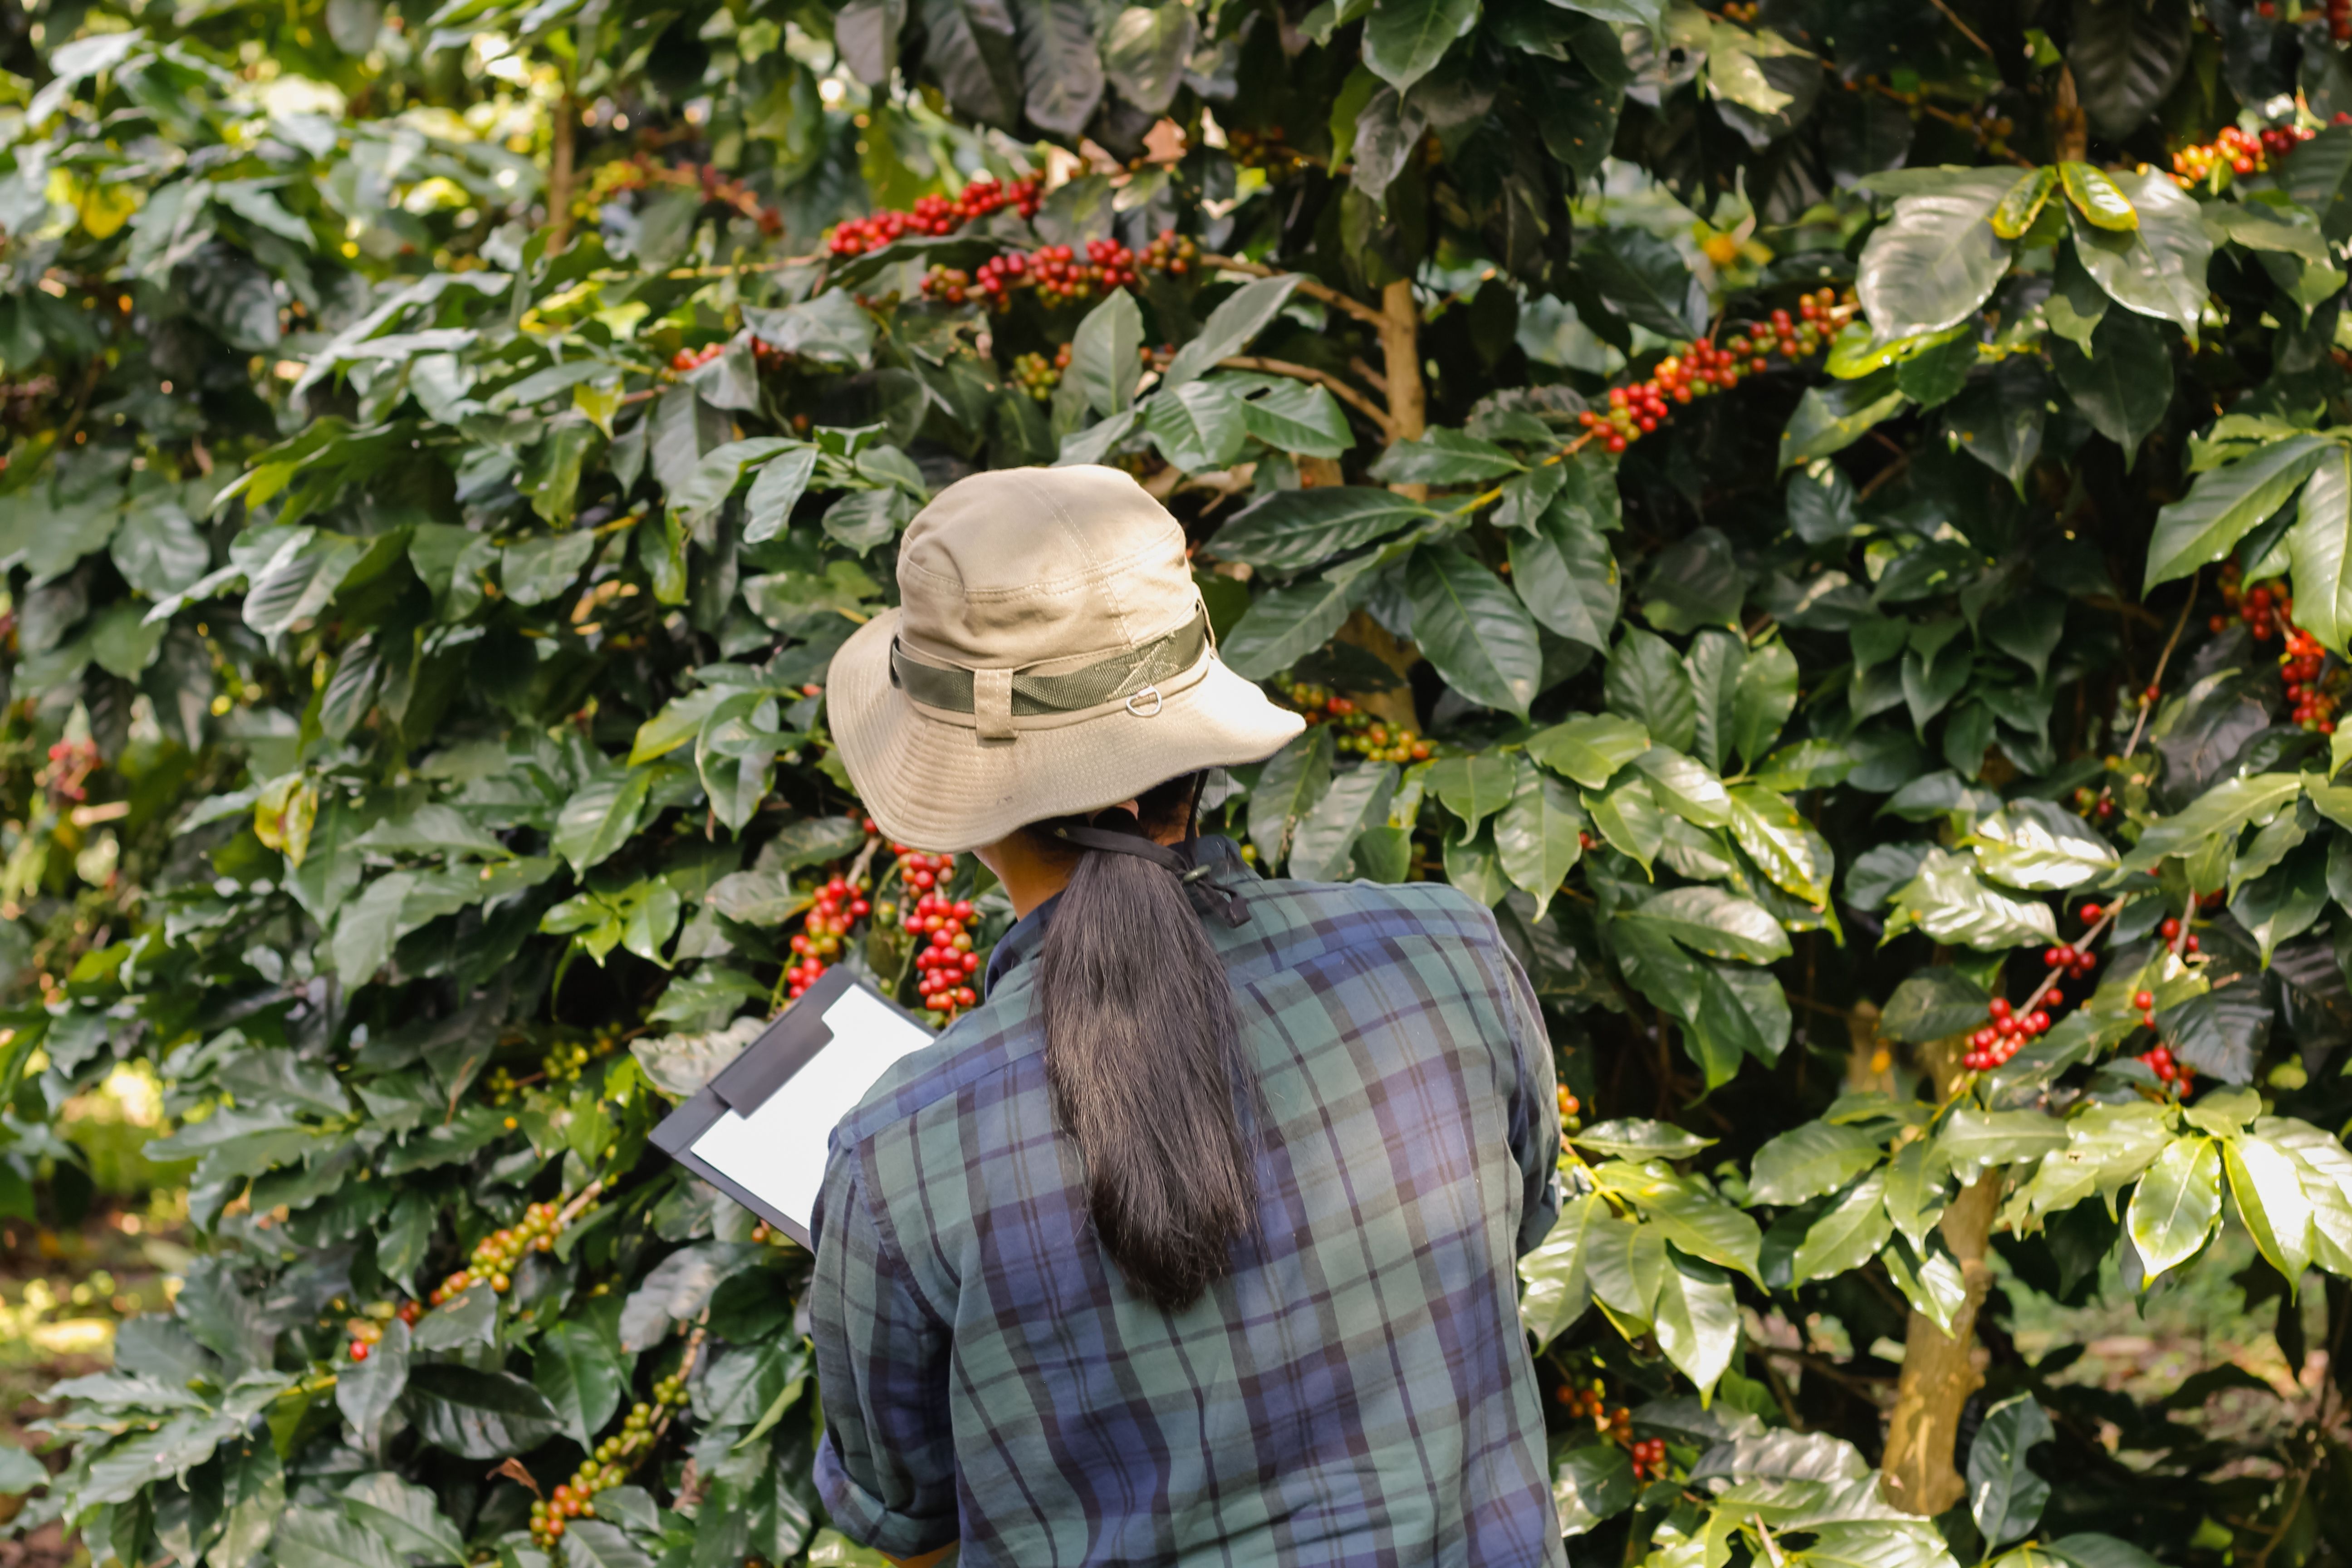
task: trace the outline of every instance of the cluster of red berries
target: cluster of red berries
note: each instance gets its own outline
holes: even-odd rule
[[[1580,1125],[1580,1101],[1564,1084],[1557,1087],[1557,1102],[1562,1131],[1561,1140],[1564,1148],[1570,1142],[1570,1133]]]
[[[354,1363],[363,1363],[368,1359],[373,1346],[382,1341],[384,1331],[382,1322],[373,1318],[354,1318],[348,1321],[346,1327],[351,1337],[348,1352],[349,1359]],[[403,1302],[393,1315],[404,1323],[413,1327],[421,1316],[423,1308],[414,1300]]]
[[[1042,199],[1041,178],[1033,174],[1006,184],[991,177],[973,180],[954,198],[930,194],[918,199],[910,212],[887,209],[866,217],[844,220],[827,235],[828,248],[835,257],[856,257],[908,236],[941,237],[954,233],[966,224],[1012,205],[1024,219],[1034,218]]]
[[[1291,704],[1302,711],[1310,724],[1328,724],[1333,728],[1336,749],[1374,761],[1402,763],[1427,760],[1432,753],[1430,744],[1409,726],[1389,723],[1361,710],[1353,700],[1318,685],[1295,682],[1286,692]]]
[[[596,1517],[593,1497],[625,1480],[630,1463],[658,1438],[662,1407],[684,1407],[688,1398],[682,1375],[673,1375],[656,1382],[652,1402],[634,1402],[616,1435],[601,1440],[582,1462],[569,1482],[557,1484],[549,1498],[532,1501],[529,1527],[535,1543],[544,1550],[555,1549],[572,1519]]]
[[[854,880],[836,874],[817,889],[802,931],[791,938],[790,948],[799,960],[784,971],[788,998],[797,999],[825,973],[829,961],[837,959],[853,923],[872,911],[866,894],[871,886],[869,879],[861,877]]]
[[[2074,803],[2078,813],[2087,817],[2094,816],[2102,821],[2111,819],[2116,812],[2116,804],[2110,795],[2103,790],[2095,791],[2086,786],[2076,787],[2074,793]]]
[[[47,766],[40,780],[53,805],[59,807],[87,800],[86,785],[89,775],[97,769],[100,760],[98,750],[92,740],[61,740],[47,748]]]
[[[2193,1092],[2195,1080],[2194,1071],[2179,1064],[2168,1046],[2159,1043],[2137,1058],[2160,1080],[2170,1086],[2179,1097],[2185,1099]]]
[[[553,1201],[530,1204],[520,1225],[493,1231],[476,1245],[465,1268],[452,1273],[428,1298],[429,1304],[436,1308],[485,1280],[496,1293],[503,1295],[511,1289],[511,1272],[530,1252],[551,1252],[560,1233],[571,1221],[562,1219],[562,1206]],[[597,1206],[593,1199],[580,1210],[583,1215]]]
[[[1140,258],[1140,264],[1148,269],[1160,271],[1174,277],[1185,277],[1197,263],[1201,253],[1195,241],[1171,229],[1163,231],[1148,244]]]
[[[724,353],[725,343],[713,342],[698,350],[682,347],[674,353],[670,362],[670,370],[679,374],[688,373],[719,357]]]
[[[2240,566],[2234,560],[2223,565],[2220,591],[2225,605],[2247,627],[2257,642],[2265,642],[2275,633],[2283,637],[2284,648],[2278,661],[2293,722],[2310,732],[2333,734],[2335,715],[2341,706],[2342,676],[2332,682],[2336,691],[2322,689],[2326,654],[2320,642],[2294,623],[2292,596],[2284,586],[2268,584],[2242,584]],[[2231,614],[2209,616],[2209,629],[2217,633],[2227,627]]]
[[[2071,945],[2062,944],[2044,949],[2043,962],[2046,968],[2064,970],[2068,976],[2077,979],[2086,977],[2096,968],[2097,957],[2085,948],[2080,949]]]
[[[1041,353],[1030,352],[1015,356],[1010,375],[1018,388],[1038,403],[1049,402],[1071,363],[1073,352],[1070,344],[1063,343],[1050,360]]]
[[[2026,1013],[2016,1012],[2006,998],[1995,997],[1987,1007],[1990,1023],[1970,1036],[1970,1049],[1962,1055],[1962,1067],[1980,1072],[2000,1067],[2011,1059],[2027,1040],[2046,1032],[2053,1023],[2047,1009],[2038,1006]],[[2063,1000],[2054,986],[2045,994],[2053,1004]]]
[[[1568,1408],[1571,1417],[1591,1419],[1596,1431],[1630,1445],[1631,1439],[1631,1411],[1622,1405],[1612,1407],[1608,1405],[1603,1381],[1597,1376],[1583,1384],[1571,1381],[1563,1383],[1556,1392],[1555,1399]]]
[[[1663,1479],[1666,1467],[1666,1446],[1662,1438],[1652,1438],[1632,1444],[1630,1449],[1636,1480],[1644,1482]]]
[[[902,879],[919,895],[905,915],[904,930],[927,941],[914,959],[920,974],[917,986],[926,1009],[951,1020],[959,1011],[976,1006],[979,997],[973,983],[981,963],[969,929],[974,911],[969,900],[949,899],[943,886],[952,870],[951,855],[927,855],[894,844]]]
[[[2168,944],[2178,943],[2179,951],[2185,953],[2193,953],[2199,952],[2200,941],[2193,931],[2183,937],[2181,921],[2177,919],[2168,917],[2158,929],[2162,941]]]
[[[2315,130],[2291,124],[2248,132],[2234,126],[2223,126],[2211,142],[2181,147],[2171,155],[2174,178],[2182,185],[2193,184],[2223,170],[2242,176],[2268,170],[2274,160],[2283,159],[2295,145],[2315,136]],[[2349,4],[2352,0],[2330,0],[2331,6]],[[2337,115],[2336,123],[2347,122],[2347,116]]]
[[[1719,344],[1710,336],[1676,345],[1642,383],[1610,389],[1607,413],[1589,409],[1579,416],[1588,433],[1613,454],[1669,421],[1672,407],[1736,386],[1741,380],[1769,369],[1769,355],[1777,352],[1790,363],[1811,356],[1853,316],[1856,308],[1851,289],[1843,297],[1827,288],[1801,297],[1797,312],[1776,309],[1768,321]]]

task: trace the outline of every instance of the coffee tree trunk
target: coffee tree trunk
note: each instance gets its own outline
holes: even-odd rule
[[[2003,1175],[1997,1167],[1963,1188],[1940,1218],[1939,1230],[1962,1270],[1966,1291],[1948,1334],[1916,1309],[1909,1313],[1904,1359],[1890,1421],[1881,1479],[1881,1491],[1890,1504],[1914,1514],[1934,1517],[1951,1508],[1966,1495],[1966,1485],[1955,1464],[1959,1423],[1968,1400],[1984,1380],[1976,1362],[1975,1321],[1993,1278],[1986,1254],[2000,1203]],[[1967,1037],[1958,1037],[1925,1047],[1923,1053],[1941,1100],[1951,1097],[1963,1075],[1958,1060]]]

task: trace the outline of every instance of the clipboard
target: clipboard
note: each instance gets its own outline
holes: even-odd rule
[[[823,976],[705,1087],[652,1130],[651,1143],[806,1248],[833,1130],[892,1065],[940,1037],[915,1016],[838,965]]]

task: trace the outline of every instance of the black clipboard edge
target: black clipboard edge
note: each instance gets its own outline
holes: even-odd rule
[[[730,1110],[748,1118],[833,1040],[822,1016],[838,998],[861,982],[847,965],[835,965],[697,1093],[654,1127],[647,1140],[690,1172],[781,1231],[805,1250],[814,1250],[807,1230],[694,1154],[692,1144]],[[874,997],[915,1024],[928,1027],[925,1020],[868,986]]]
[[[810,1236],[803,1226],[693,1153],[692,1143],[726,1115],[730,1109],[708,1086],[656,1125],[648,1140],[688,1171],[787,1236],[804,1250],[814,1251]]]

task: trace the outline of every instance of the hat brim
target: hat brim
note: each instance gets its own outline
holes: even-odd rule
[[[1303,731],[1304,717],[1273,703],[1259,688],[1210,656],[1203,672],[1146,716],[1120,708],[1076,721],[1021,729],[1011,741],[982,741],[974,726],[936,718],[917,708],[889,679],[889,655],[900,612],[892,608],[863,626],[837,652],[829,669],[825,708],[833,740],[866,811],[889,838],[931,852],[959,852],[993,842],[1029,823],[1092,811],[1129,799],[1168,779],[1209,767],[1243,765],[1267,758]]]

